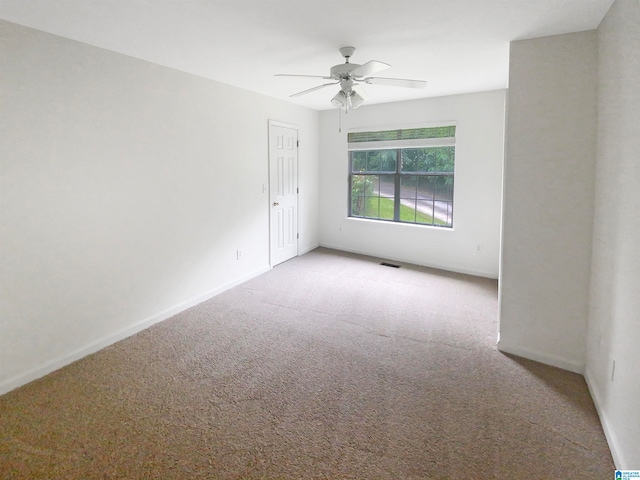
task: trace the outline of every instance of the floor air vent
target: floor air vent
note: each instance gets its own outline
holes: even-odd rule
[[[400,268],[400,265],[398,265],[390,263],[385,262],[381,262],[380,265],[395,268]]]

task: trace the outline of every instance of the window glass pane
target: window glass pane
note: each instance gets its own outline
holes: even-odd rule
[[[401,188],[400,197],[402,198],[415,199],[418,180],[417,176],[411,175],[402,175],[400,179],[401,184]]]
[[[415,199],[402,199],[400,207],[400,221],[403,222],[415,223],[416,215],[416,203]]]
[[[374,151],[358,152],[366,155],[366,172],[395,172],[396,154],[396,150],[378,150]]]
[[[366,151],[367,157],[367,166],[366,168],[368,172],[380,172],[380,158],[379,151]]]
[[[378,206],[378,218],[384,219],[393,220],[394,216],[394,207],[395,185],[394,175],[380,175],[378,178],[377,188],[374,189],[375,200]]]
[[[432,172],[435,170],[436,158],[436,148],[418,148],[414,149],[402,149],[402,155],[403,163],[402,172],[412,172],[416,171],[421,172]]]
[[[436,183],[434,209],[436,219],[435,223],[446,226],[452,226],[453,202],[453,175],[437,176],[436,179]]]
[[[373,181],[372,176],[364,175],[352,175],[351,200],[352,200],[351,211],[352,216],[364,216],[365,212],[365,196],[373,194]]]
[[[375,219],[379,218],[379,197],[366,197],[365,208],[365,217],[370,218],[375,218]]]
[[[443,211],[445,208],[446,210],[446,215],[445,226],[451,227],[452,225],[453,209],[453,203],[451,202],[442,202]],[[443,219],[444,221],[444,216]]]
[[[395,175],[353,175],[351,183],[351,210],[350,215],[355,217],[378,218],[390,220],[394,220],[395,188]]]
[[[368,178],[371,188],[367,190],[365,200],[365,212],[364,216],[368,218],[379,218],[379,195],[380,177],[377,175],[369,175]]]
[[[418,212],[417,219],[416,223],[433,225],[434,221],[434,206],[432,201],[425,201],[427,200],[420,201],[420,199],[417,203],[417,208]]]
[[[418,170],[421,172],[430,173],[436,171],[436,148],[423,148],[422,151],[422,157],[418,167]]]
[[[439,176],[435,177],[435,196],[436,200],[453,201],[453,176],[447,175],[445,176]]]
[[[418,199],[430,200],[433,198],[434,190],[434,176],[418,176],[417,195]]]
[[[361,172],[366,170],[366,152],[362,151],[355,151],[351,152],[352,158],[352,172]]]
[[[454,172],[454,147],[438,147],[436,150],[436,170],[439,172]]]
[[[380,175],[379,178],[380,181],[379,186],[379,195],[382,197],[386,197],[393,198],[395,195],[395,175]]]
[[[415,172],[417,171],[419,152],[422,149],[403,149],[401,155],[402,160],[401,167],[401,172]]]
[[[379,219],[394,220],[394,215],[395,201],[393,197],[379,197]]]
[[[383,172],[396,172],[396,166],[397,150],[381,150],[380,153],[381,162],[380,165],[380,170]]]

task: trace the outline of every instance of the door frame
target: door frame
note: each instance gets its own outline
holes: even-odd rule
[[[268,229],[269,251],[269,263],[271,270],[274,266],[273,264],[272,241],[272,218],[271,197],[272,184],[271,173],[271,134],[273,126],[286,128],[295,130],[298,143],[296,146],[297,151],[296,160],[296,185],[298,189],[298,193],[296,196],[296,221],[298,232],[296,232],[296,256],[299,256],[299,233],[300,227],[299,204],[299,168],[300,164],[299,159],[299,126],[295,124],[269,119],[268,122],[268,141],[267,145],[268,151],[268,192],[269,224]]]

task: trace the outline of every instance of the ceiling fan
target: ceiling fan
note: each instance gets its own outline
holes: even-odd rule
[[[317,78],[333,81],[291,95],[291,97],[298,97],[332,85],[340,85],[340,90],[331,101],[334,106],[346,110],[359,108],[364,101],[364,97],[352,88],[363,83],[368,84],[415,88],[426,88],[427,81],[379,77],[369,76],[391,67],[388,63],[373,60],[361,65],[350,63],[350,59],[355,51],[355,47],[346,46],[339,49],[346,62],[331,67],[329,76],[284,74],[275,74],[277,76]],[[364,93],[361,86],[359,90]]]

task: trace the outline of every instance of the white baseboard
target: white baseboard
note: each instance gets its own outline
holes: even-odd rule
[[[299,247],[298,256],[301,256],[314,250],[320,246],[318,243],[311,245],[312,246]]]
[[[501,338],[497,345],[498,350],[504,353],[510,354],[556,367],[583,375],[585,367],[583,363],[573,361],[569,359],[546,353],[528,349],[521,346],[506,344]]]
[[[498,346],[499,351],[525,358],[567,370],[576,373],[582,374],[585,379],[590,395],[593,401],[601,423],[616,468],[621,469],[627,469],[636,468],[635,464],[631,466],[624,462],[620,447],[610,422],[602,406],[601,395],[596,387],[589,370],[585,365],[555,356],[542,353],[511,345],[507,345],[499,341]]]
[[[468,275],[496,280],[497,278],[495,274],[472,269],[460,268],[453,266],[430,263],[430,264],[416,262],[415,259],[410,259],[395,255],[393,256],[380,255],[374,252],[334,245],[321,242],[318,246],[330,249],[383,259],[411,264],[441,270]]]
[[[271,266],[265,266],[239,278],[159,313],[104,337],[61,357],[50,360],[34,368],[16,375],[0,382],[0,395],[33,381],[117,342],[133,335],[196,305],[212,298],[238,285],[269,271]]]
[[[637,468],[637,466],[627,464],[623,459],[620,447],[611,424],[605,411],[602,407],[602,397],[598,390],[588,367],[587,369],[586,367],[584,376],[591,396],[592,398],[602,426],[610,450],[616,467],[618,469],[628,469]]]

